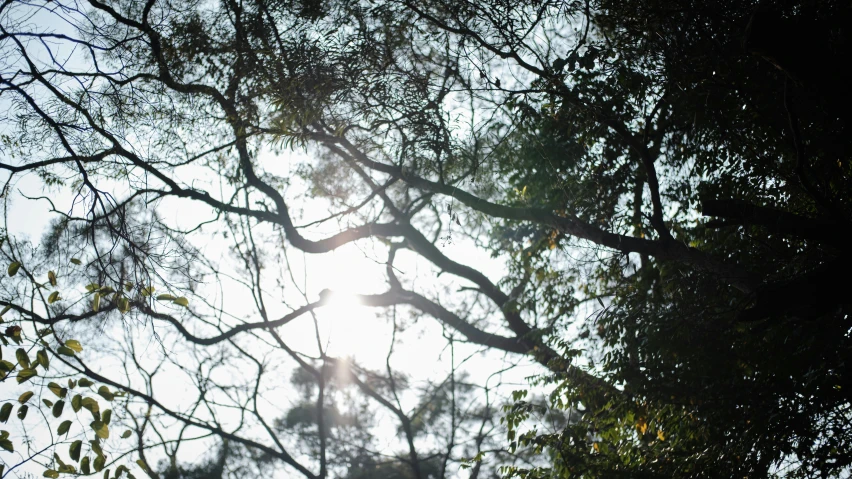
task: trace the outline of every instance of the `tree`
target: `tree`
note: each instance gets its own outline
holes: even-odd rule
[[[848,388],[844,380],[848,345],[845,236],[849,228],[848,103],[840,60],[847,57],[849,8],[827,2],[788,2],[773,6],[696,2],[674,6],[661,2],[325,2],[90,2],[85,5],[4,3],[2,93],[12,112],[5,119],[4,168],[12,181],[34,172],[47,187],[76,194],[68,206],[50,206],[58,217],[36,251],[45,258],[81,257],[85,263],[67,281],[94,286],[46,315],[8,298],[22,322],[93,335],[98,329],[123,334],[118,342],[102,339],[100,351],[121,367],[116,375],[77,359],[66,367],[127,393],[137,406],[127,408],[139,437],[137,454],[159,448],[162,475],[239,474],[284,464],[305,477],[447,477],[462,463],[478,476],[483,452],[508,475],[564,477],[837,474],[849,467]],[[323,254],[361,244],[385,274],[385,290],[357,296],[363,305],[383,308],[394,333],[383,372],[331,356],[321,340],[319,312],[336,301],[333,291],[315,295],[299,274],[311,264],[293,253]],[[512,362],[536,361],[544,384],[556,385],[545,404],[529,402],[519,390],[507,412],[510,455],[497,446],[493,384],[473,373],[463,386],[462,364],[481,350],[510,354]],[[396,334],[420,325],[423,317],[439,324],[451,357],[446,375],[415,394],[390,357],[400,352]],[[406,444],[383,462],[368,420],[379,411],[396,421]],[[181,444],[216,436],[219,450],[207,465],[182,467],[176,458]],[[272,407],[285,363],[299,367],[293,407]],[[160,378],[183,374],[196,397],[186,406],[172,401]],[[284,333],[304,317],[318,326],[314,348]],[[450,253],[452,245],[493,254],[503,279],[497,281],[486,262]],[[370,412],[344,411],[341,398],[356,391]],[[205,207],[173,220],[170,212],[186,202]],[[149,358],[139,344],[153,335],[162,352]],[[424,285],[415,269],[441,274]],[[318,218],[316,203],[331,213]]]

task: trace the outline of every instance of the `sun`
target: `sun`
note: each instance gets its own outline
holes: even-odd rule
[[[342,247],[326,258],[316,258],[320,264],[315,265],[313,271],[319,271],[317,286],[323,286],[319,295],[324,301],[324,305],[316,310],[320,339],[328,355],[338,357],[351,357],[363,364],[369,363],[383,364],[388,350],[392,327],[381,314],[383,310],[365,305],[358,298],[363,294],[377,294],[386,290],[383,267],[375,261],[365,256],[365,252],[354,247]]]
[[[351,293],[331,292],[326,305],[319,309],[317,314],[321,329],[321,334],[325,339],[328,355],[338,357],[350,357],[362,364],[382,364],[386,357],[389,345],[390,325],[378,315],[379,310],[363,305],[356,295]]]

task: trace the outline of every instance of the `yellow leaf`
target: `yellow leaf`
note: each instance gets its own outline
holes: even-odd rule
[[[54,291],[49,295],[48,300],[48,304],[52,304],[60,300],[60,295],[58,291]]]
[[[636,428],[639,433],[643,435],[645,434],[648,428],[648,425],[644,418],[639,418],[639,419],[636,425]]]
[[[83,351],[83,348],[80,342],[72,339],[70,340],[65,341],[65,346],[66,346],[71,349],[78,353]]]
[[[657,431],[657,436],[660,441],[665,441],[665,437],[664,433],[660,430]]]
[[[593,442],[593,447],[595,451],[595,452],[599,452],[600,449],[598,444],[596,441],[594,444]]]

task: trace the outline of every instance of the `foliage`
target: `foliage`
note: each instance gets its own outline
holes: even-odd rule
[[[68,338],[64,331],[54,327],[58,307],[74,293],[59,285],[67,278],[62,271],[79,268],[79,260],[72,258],[69,265],[45,273],[40,270],[43,262],[24,263],[16,254],[26,248],[4,239],[3,255],[13,259],[7,270],[8,277],[24,276],[10,302],[3,299],[0,321],[5,326],[0,339],[0,380],[4,385],[4,391],[18,399],[4,402],[0,409],[0,422],[9,423],[14,409],[19,425],[12,425],[12,431],[0,430],[0,446],[9,453],[16,453],[20,460],[0,465],[0,474],[9,473],[18,466],[31,461],[42,465],[44,477],[57,477],[61,474],[90,474],[104,472],[105,477],[135,477],[122,454],[112,458],[107,453],[119,439],[126,440],[134,434],[129,428],[118,434],[120,417],[113,420],[113,408],[123,410],[125,391],[113,391],[108,384],[98,385],[87,377],[76,375],[87,372],[75,360],[85,355],[81,341]],[[39,328],[39,321],[32,321],[35,311],[18,305],[27,303],[40,305],[46,314],[46,327]],[[147,466],[141,459],[133,469],[145,470]],[[115,465],[114,476],[110,476],[110,467]],[[43,277],[47,279],[42,283],[35,279]],[[113,304],[120,303],[120,299],[113,299]],[[5,293],[10,293],[7,285]]]

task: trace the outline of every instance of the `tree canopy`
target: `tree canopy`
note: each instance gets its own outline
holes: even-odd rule
[[[0,287],[5,334],[2,384],[25,389],[4,396],[0,420],[7,421],[17,398],[19,423],[0,438],[7,475],[31,468],[50,477],[104,470],[159,478],[242,477],[370,478],[519,477],[821,477],[846,475],[852,465],[849,299],[850,165],[850,6],[828,1],[738,2],[425,0],[19,1],[0,3],[0,156],[5,220],[1,250],[9,270]],[[76,392],[72,410],[92,413],[90,428],[57,427],[66,396]],[[33,394],[46,394],[41,424],[25,408]],[[356,342],[365,353],[346,355]]]

